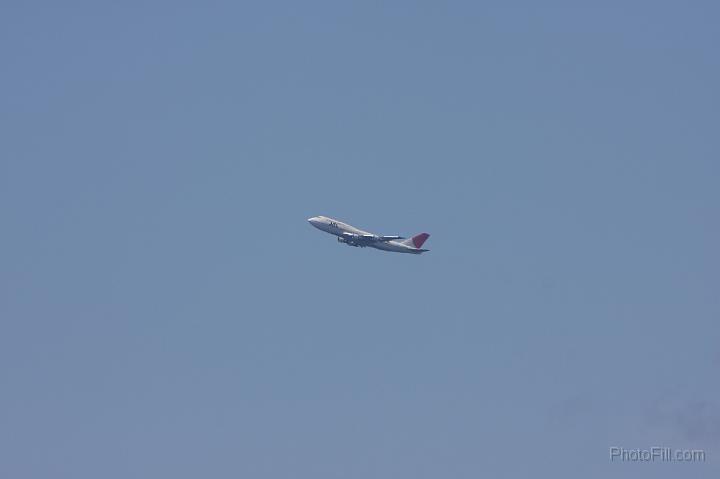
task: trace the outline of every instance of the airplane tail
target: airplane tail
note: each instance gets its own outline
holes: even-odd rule
[[[404,245],[418,249],[420,249],[425,242],[430,236],[428,233],[421,233],[416,235],[401,242]]]

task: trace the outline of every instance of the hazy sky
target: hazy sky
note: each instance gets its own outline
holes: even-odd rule
[[[334,478],[720,478],[720,116],[720,9],[715,2],[601,2],[584,8],[577,3],[306,2],[111,2],[5,2],[0,8],[0,247],[0,476],[10,478]],[[343,246],[305,221],[323,214],[381,234],[431,233],[422,257]],[[705,463],[625,463],[609,460],[612,446],[642,450],[657,446],[705,450]]]

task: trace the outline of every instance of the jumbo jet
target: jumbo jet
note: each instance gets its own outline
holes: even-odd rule
[[[338,242],[357,247],[370,247],[386,251],[404,253],[420,254],[430,250],[422,249],[422,246],[430,235],[426,233],[422,233],[414,236],[408,239],[400,236],[388,236],[376,235],[359,229],[335,219],[323,216],[317,216],[308,219],[308,222],[313,226],[323,231],[337,236]]]

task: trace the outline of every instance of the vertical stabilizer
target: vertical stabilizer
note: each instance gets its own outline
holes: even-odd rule
[[[417,235],[403,241],[402,240],[402,244],[418,249],[420,249],[425,242],[430,236],[428,233],[421,233]]]

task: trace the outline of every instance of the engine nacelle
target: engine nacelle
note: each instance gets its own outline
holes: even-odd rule
[[[347,245],[356,247],[361,246],[351,239],[350,239],[343,237],[338,237],[337,240],[340,243],[348,244]]]

